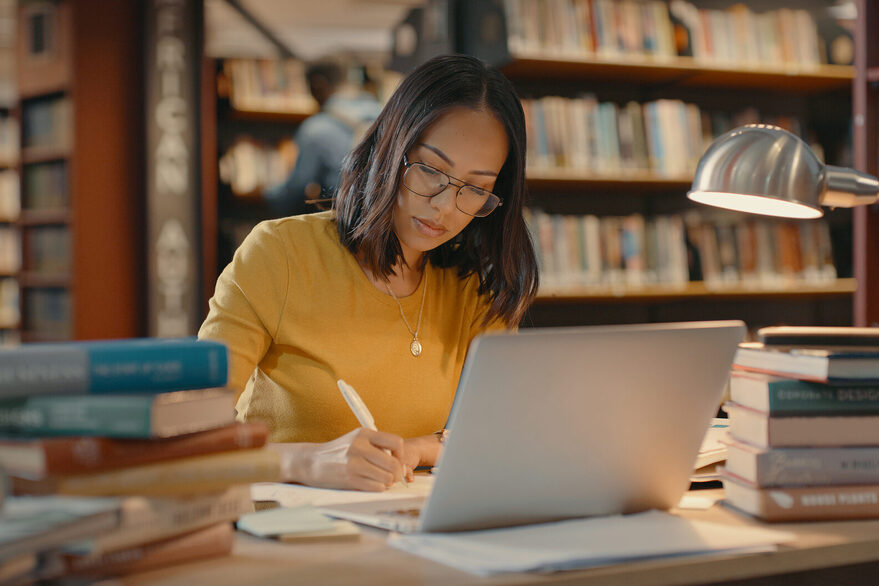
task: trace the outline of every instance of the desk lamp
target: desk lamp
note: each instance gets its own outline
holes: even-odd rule
[[[734,129],[716,139],[709,147],[700,159],[688,198],[696,202],[732,210],[765,215],[801,219],[812,219],[824,216],[820,206],[851,208],[858,205],[871,204],[879,199],[879,180],[875,177],[849,168],[826,165],[820,161],[808,145],[797,136],[776,126],[761,124],[753,124]]]

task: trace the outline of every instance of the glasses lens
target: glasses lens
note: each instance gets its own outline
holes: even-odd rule
[[[449,178],[444,174],[431,168],[419,163],[412,163],[408,168],[403,177],[403,183],[407,188],[416,193],[423,196],[433,196],[443,191],[449,183]]]
[[[498,205],[500,200],[494,193],[474,187],[465,185],[458,191],[457,206],[460,210],[470,215],[478,217],[483,217],[489,215]]]

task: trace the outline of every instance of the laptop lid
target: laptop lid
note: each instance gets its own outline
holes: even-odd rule
[[[566,518],[633,512],[652,508],[667,509],[676,505],[685,491],[702,438],[721,401],[734,353],[747,328],[741,320],[637,325],[523,329],[516,333],[488,334],[474,339],[465,362],[449,422],[450,433],[435,482],[418,522],[418,531],[456,531],[542,522]]]

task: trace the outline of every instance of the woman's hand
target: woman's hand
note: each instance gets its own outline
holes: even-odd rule
[[[282,480],[320,487],[369,491],[384,491],[404,476],[404,465],[412,476],[411,468],[403,464],[412,460],[414,455],[407,455],[403,439],[397,435],[363,428],[358,428],[330,442],[317,444],[297,443],[271,443],[268,447],[281,453],[281,470]]]
[[[401,459],[405,470],[405,477],[408,482],[414,481],[414,468],[417,466],[435,466],[441,449],[441,445],[438,439],[434,434],[405,439],[402,457]]]

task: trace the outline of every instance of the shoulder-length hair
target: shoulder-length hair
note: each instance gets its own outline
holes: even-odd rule
[[[504,126],[509,143],[508,154],[495,183],[494,191],[504,203],[485,218],[476,218],[456,237],[426,254],[426,259],[438,267],[457,267],[461,279],[475,272],[480,280],[479,293],[489,297],[490,307],[486,322],[500,317],[510,326],[517,325],[536,294],[538,283],[537,264],[533,246],[522,215],[523,201],[526,195],[525,180],[526,130],[522,106],[510,82],[499,72],[474,57],[456,55],[436,57],[421,65],[404,78],[362,140],[343,162],[339,188],[333,202],[341,242],[376,275],[388,276],[402,252],[392,224],[396,198],[401,182],[404,156],[428,127],[451,108],[462,106],[492,112]]]

